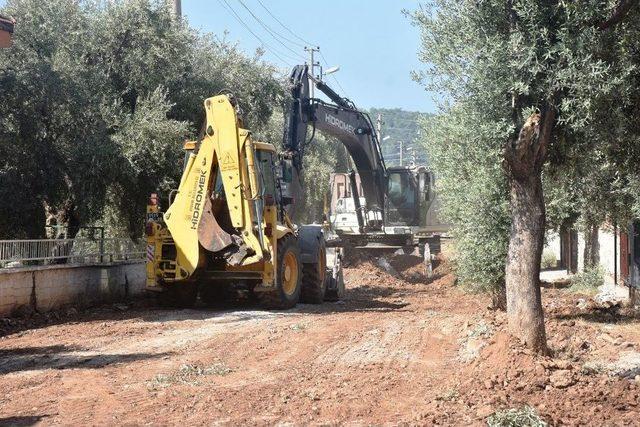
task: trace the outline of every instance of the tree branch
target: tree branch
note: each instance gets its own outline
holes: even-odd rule
[[[606,21],[602,22],[597,26],[599,30],[604,31],[616,25],[622,21],[628,14],[633,7],[637,6],[640,0],[619,0],[619,1],[613,10],[612,14]]]

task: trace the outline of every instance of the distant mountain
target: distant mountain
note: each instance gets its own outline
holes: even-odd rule
[[[402,142],[403,151],[402,155],[403,159],[403,164],[407,165],[413,157],[417,164],[426,164],[428,160],[425,150],[416,142],[420,132],[419,119],[430,114],[403,110],[399,108],[392,109],[382,108],[372,108],[368,111],[375,126],[379,114],[381,115],[382,123],[382,139],[381,143],[383,155],[387,166],[395,166],[400,164],[400,142]],[[384,140],[386,136],[390,137]]]

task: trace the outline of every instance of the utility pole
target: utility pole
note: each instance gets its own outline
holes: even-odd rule
[[[377,138],[380,144],[382,142],[381,131],[381,127],[383,123],[382,120],[380,112],[379,114],[378,112],[376,124],[377,134]]]
[[[401,141],[399,141],[400,147],[399,156],[400,166],[403,166],[403,142]]]
[[[179,20],[182,16],[181,0],[172,0],[172,11],[176,20]]]
[[[415,147],[411,146],[410,146],[406,148],[406,150],[409,154],[408,158],[410,167],[414,167],[416,163],[416,156]]]
[[[322,79],[322,72],[317,77],[315,74],[315,67],[320,65],[319,62],[315,62],[314,57],[314,53],[320,50],[320,46],[312,47],[306,47],[305,45],[304,50],[309,53],[310,57],[309,66],[310,64],[310,74],[311,76],[320,80]],[[312,81],[309,82],[310,90],[310,95],[312,99],[314,96],[314,89],[315,83]]]

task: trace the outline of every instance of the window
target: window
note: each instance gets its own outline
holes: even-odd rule
[[[273,159],[273,155],[270,151],[262,150],[257,150],[256,153],[257,159],[259,163],[259,168],[261,172],[264,189],[264,195],[271,195],[275,201],[276,191],[276,187],[274,169]]]

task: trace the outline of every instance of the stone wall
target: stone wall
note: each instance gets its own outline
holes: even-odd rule
[[[143,293],[145,285],[145,265],[143,261],[135,261],[109,264],[68,266],[64,265],[27,267],[4,269],[0,269],[0,317],[7,317],[22,312],[35,310],[45,312],[65,306],[74,306],[83,307],[120,300]]]

